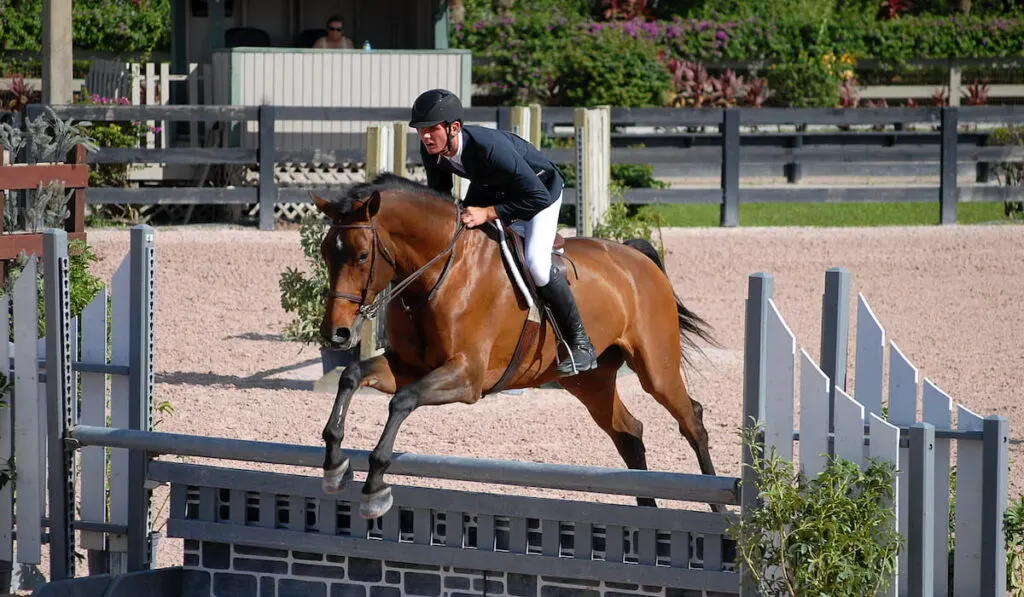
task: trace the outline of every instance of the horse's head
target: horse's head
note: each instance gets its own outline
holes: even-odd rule
[[[388,285],[395,272],[395,261],[382,240],[376,218],[381,202],[380,193],[376,191],[367,197],[350,202],[332,202],[311,193],[315,206],[330,219],[331,225],[321,244],[321,253],[327,267],[329,284],[326,294],[325,312],[320,331],[325,341],[337,348],[350,349],[358,342],[358,330],[364,317],[371,315],[375,298]]]

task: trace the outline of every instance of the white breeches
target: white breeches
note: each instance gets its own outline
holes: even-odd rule
[[[523,235],[525,257],[528,268],[537,286],[544,286],[548,284],[550,277],[551,263],[551,254],[557,230],[559,214],[562,201],[561,193],[556,201],[538,213],[529,221],[519,221],[511,226]]]

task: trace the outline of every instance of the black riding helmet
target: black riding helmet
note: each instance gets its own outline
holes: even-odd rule
[[[415,128],[423,128],[430,127],[442,122],[449,123],[463,120],[463,107],[459,98],[453,93],[444,89],[433,89],[424,92],[418,96],[412,107],[409,126]]]

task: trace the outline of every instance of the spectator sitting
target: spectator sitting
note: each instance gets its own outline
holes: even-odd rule
[[[344,20],[338,16],[333,16],[327,20],[327,35],[318,39],[313,45],[312,48],[333,49],[354,49],[352,40],[342,34],[344,27]]]

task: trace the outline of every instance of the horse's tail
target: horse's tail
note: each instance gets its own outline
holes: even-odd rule
[[[709,323],[684,305],[674,288],[673,293],[676,299],[679,329],[682,345],[701,351],[700,347],[696,344],[693,337],[695,336],[714,346],[719,346],[714,338]],[[652,260],[667,277],[667,272],[658,251],[649,241],[639,238],[624,240],[624,244],[638,250]],[[685,350],[683,350],[683,357],[685,362],[690,363]]]

